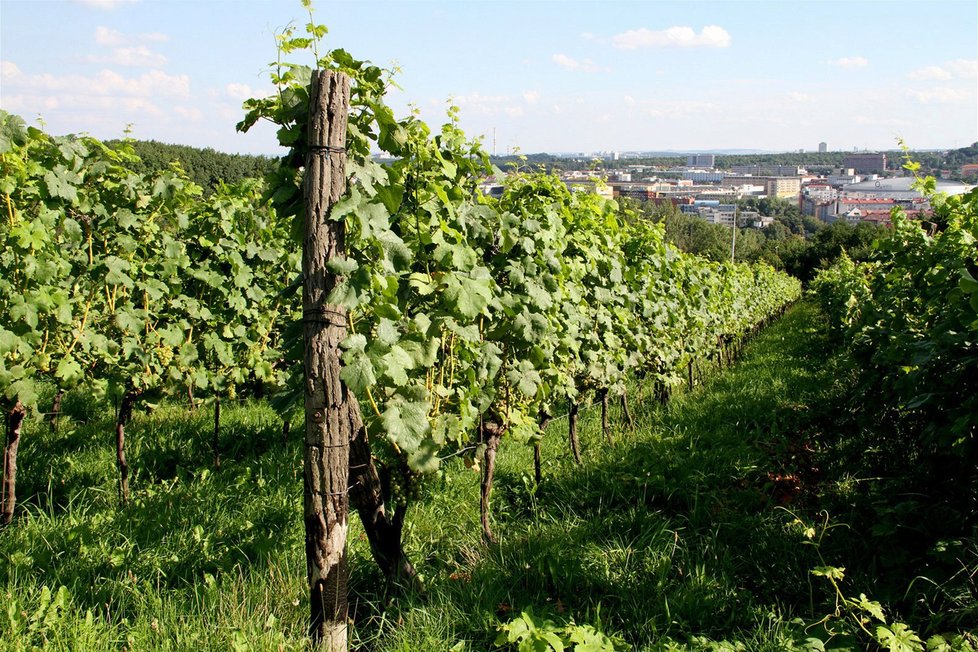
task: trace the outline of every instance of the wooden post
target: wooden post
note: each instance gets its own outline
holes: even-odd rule
[[[608,443],[613,444],[614,442],[611,432],[609,410],[609,390],[605,388],[600,391],[601,403],[601,416],[602,430]]]
[[[115,437],[117,457],[117,466],[119,473],[119,495],[122,506],[128,505],[130,496],[129,483],[129,467],[125,454],[125,428],[131,419],[134,405],[139,393],[134,390],[125,390],[117,415]]]
[[[505,429],[496,419],[485,416],[480,425],[480,439],[486,446],[481,486],[480,514],[483,531],[483,537],[486,543],[495,544],[497,540],[492,531],[490,523],[490,498],[494,480],[495,462],[499,444]]]
[[[304,512],[307,572],[310,589],[310,636],[315,646],[333,652],[347,651],[347,592],[348,570],[347,556],[349,452],[354,416],[351,412],[351,396],[340,378],[340,342],[346,337],[347,315],[345,307],[327,303],[328,296],[341,279],[327,269],[328,261],[345,256],[345,222],[330,220],[331,207],[346,193],[345,151],[350,92],[350,78],[335,71],[315,71],[310,88],[310,111],[304,185],[305,214],[302,261],[303,283],[305,430],[304,457]]]
[[[571,450],[575,463],[579,465],[582,463],[578,434],[578,419],[579,405],[577,401],[572,399],[569,406],[568,423],[568,436]]]
[[[621,404],[623,413],[628,424],[629,430],[634,431],[635,429],[635,422],[629,406],[628,395],[627,390],[623,390],[621,396]]]
[[[65,393],[64,389],[59,388],[54,397],[50,417],[50,429],[53,433],[58,431],[63,399]]]
[[[215,395],[214,412],[214,423],[212,441],[213,462],[216,470],[221,470],[221,458],[219,437],[220,433],[221,407],[221,400],[219,395]]]
[[[16,485],[17,455],[22,424],[26,415],[26,410],[22,403],[18,400],[5,418],[6,432],[6,439],[4,451],[3,486],[3,512],[0,524],[9,525],[12,521],[16,503]]]
[[[542,482],[542,450],[541,441],[534,442],[534,473],[535,483],[538,487]]]
[[[535,482],[538,487],[542,483],[542,447],[541,440],[538,439],[534,445],[534,472]],[[542,437],[546,430],[552,420],[551,415],[546,411],[542,411],[540,415],[539,426]]]

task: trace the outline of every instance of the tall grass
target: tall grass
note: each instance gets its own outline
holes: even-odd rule
[[[566,420],[555,419],[543,441],[543,482],[534,483],[532,450],[503,440],[492,501],[498,545],[485,545],[479,525],[479,476],[456,459],[448,460],[410,512],[405,532],[407,551],[423,577],[424,591],[387,600],[358,522],[351,525],[353,643],[359,650],[491,650],[499,624],[528,609],[560,622],[593,623],[642,649],[709,649],[722,639],[755,651],[789,649],[805,636],[795,619],[817,619],[830,595],[810,579],[816,556],[790,524],[793,518],[782,506],[807,510],[811,439],[829,405],[838,404],[846,379],[828,362],[814,310],[803,303],[749,346],[743,359],[727,372],[710,371],[704,384],[661,407],[638,386],[631,391],[637,428],[629,432],[616,411],[613,446],[603,440],[598,407],[582,412],[583,465],[574,465],[566,441]],[[221,471],[211,469],[210,408],[172,404],[136,416],[129,430],[132,504],[120,507],[117,494],[110,408],[70,395],[59,432],[33,419],[23,435],[19,493],[23,498],[15,525],[0,533],[0,574],[11,614],[0,620],[0,648],[95,650],[304,650],[306,597],[301,510],[301,448],[297,437],[283,442],[280,419],[261,401],[223,408]]]

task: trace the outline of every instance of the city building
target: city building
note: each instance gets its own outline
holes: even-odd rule
[[[734,204],[721,204],[715,207],[711,207],[702,209],[700,215],[712,223],[727,226],[733,226],[737,216],[737,206]]]
[[[801,176],[806,174],[806,170],[798,166],[790,165],[767,165],[756,164],[752,165],[747,165],[731,166],[730,173],[738,175],[763,176]]]
[[[847,155],[843,162],[843,168],[851,168],[857,173],[867,174],[872,173],[885,174],[887,162],[885,153],[862,153]]]
[[[725,175],[725,173],[712,170],[701,170],[691,169],[683,172],[681,178],[702,183],[702,182],[717,183],[721,182]]]
[[[722,187],[735,187],[747,184],[764,186],[764,194],[770,197],[796,198],[801,191],[801,177],[763,176],[726,176],[721,182]]]
[[[736,192],[738,197],[760,197],[766,195],[766,185],[763,181],[759,182],[754,182],[750,181],[751,177],[739,177],[735,183],[724,184],[721,182],[721,187],[728,188]]]
[[[916,180],[912,177],[903,177],[883,178],[872,180],[865,180],[861,182],[848,185],[842,188],[842,196],[846,198],[881,199],[887,199],[906,202],[923,198],[922,193],[914,187]],[[948,180],[937,180],[935,188],[938,193],[949,195],[958,195],[967,192],[972,187],[964,183]]]
[[[821,153],[826,153],[827,151],[827,143],[823,142],[820,142],[818,146],[818,152]]]
[[[773,218],[765,218],[755,211],[741,211],[735,204],[723,203],[719,200],[697,200],[691,204],[679,206],[681,213],[698,216],[710,223],[731,227],[736,223],[738,227],[745,228],[751,227],[762,228],[773,222]]]
[[[802,214],[812,216],[827,222],[834,220],[835,208],[835,203],[838,197],[838,191],[825,181],[808,183],[804,185],[799,196],[799,209]]]
[[[826,176],[825,180],[833,187],[839,189],[845,186],[866,180],[870,178],[875,179],[878,175],[868,175],[870,176],[857,175],[851,167],[846,169],[838,170]]]
[[[691,154],[687,156],[687,167],[696,168],[711,168],[715,167],[715,155],[711,154]]]
[[[738,226],[745,228],[750,227],[760,229],[766,228],[774,223],[776,219],[770,216],[761,216],[759,212],[751,211],[741,211],[738,221]]]
[[[821,219],[831,222],[841,218],[853,224],[863,221],[885,224],[889,224],[891,212],[895,208],[900,208],[909,216],[913,217],[930,214],[931,208],[928,199],[919,191],[914,188],[915,180],[912,176],[874,179],[848,185],[843,187],[833,205],[829,216]],[[963,183],[945,180],[937,180],[936,192],[951,195],[961,194],[968,191],[971,187]]]
[[[571,192],[589,192],[608,199],[612,199],[617,196],[611,185],[602,182],[598,182],[591,180],[582,180],[565,178],[564,182]]]
[[[768,197],[791,198],[796,198],[800,192],[801,183],[801,179],[797,177],[773,177],[766,180],[766,193]]]

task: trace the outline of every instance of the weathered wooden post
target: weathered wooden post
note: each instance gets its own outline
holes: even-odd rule
[[[0,525],[8,525],[12,522],[16,503],[16,485],[17,455],[22,424],[26,415],[26,410],[22,403],[18,400],[8,414],[5,415],[6,437],[4,452],[3,485],[3,512]]]
[[[347,312],[344,307],[327,303],[328,296],[340,279],[326,267],[329,261],[344,256],[345,222],[330,219],[331,207],[346,193],[345,150],[350,92],[350,77],[334,71],[316,71],[312,77],[304,187],[305,213],[302,256],[305,390],[304,503],[307,573],[310,589],[310,635],[314,644],[332,652],[347,650],[347,593],[348,565],[347,558],[349,449],[352,433],[351,397],[341,380],[340,342],[346,337]]]

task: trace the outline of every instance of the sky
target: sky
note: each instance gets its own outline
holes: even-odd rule
[[[315,21],[329,27],[323,49],[344,48],[356,57],[398,71],[388,102],[400,116],[414,108],[435,128],[444,121],[449,101],[461,107],[461,128],[497,153],[726,150],[815,151],[825,141],[830,151],[894,149],[900,137],[913,149],[955,149],[978,141],[978,4],[973,1],[807,0],[751,1],[639,0],[428,0],[424,1],[314,0]],[[235,131],[243,99],[271,94],[270,63],[277,58],[274,35],[291,21],[302,27],[309,19],[299,0],[0,0],[0,107],[53,134],[86,133],[102,139],[131,137],[245,153],[282,154],[269,124],[242,135]],[[286,60],[312,65],[311,56],[296,52]]]

